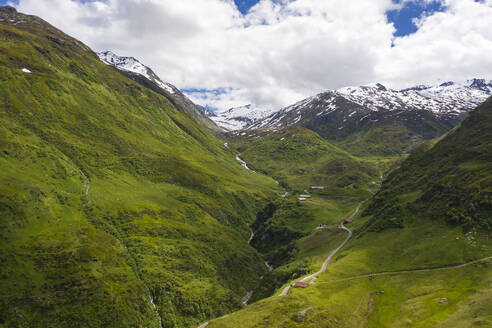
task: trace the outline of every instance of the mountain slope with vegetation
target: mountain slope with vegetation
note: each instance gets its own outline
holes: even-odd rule
[[[492,98],[469,114],[461,125],[437,142],[429,143],[414,150],[413,154],[391,173],[376,196],[364,204],[362,209],[352,223],[345,223],[353,232],[353,237],[332,260],[327,269],[305,289],[291,289],[286,296],[278,296],[285,286],[278,288],[275,294],[229,316],[211,321],[209,327],[233,327],[239,324],[244,327],[463,327],[492,325],[492,241],[490,229],[492,214],[490,205],[492,166],[491,156],[492,152]],[[334,249],[338,245],[327,239],[325,243]]]
[[[477,228],[481,230],[492,231],[492,97],[475,110],[461,123],[460,127],[451,132],[439,142],[427,143],[416,149],[410,157],[402,164],[400,168],[392,173],[385,182],[382,189],[372,202],[366,212],[374,215],[374,219],[370,223],[369,228],[379,226],[385,226],[396,214],[416,212],[425,217],[435,220],[441,220],[453,225],[459,225],[467,229]]]
[[[97,53],[98,57],[105,63],[113,67],[118,70],[123,74],[133,80],[154,91],[163,95],[171,101],[175,107],[185,112],[193,118],[200,124],[214,133],[218,133],[223,132],[223,129],[216,125],[209,117],[212,113],[201,106],[195,104],[177,88],[168,82],[164,82],[153,70],[139,62],[138,60],[132,57],[120,57],[110,51],[106,51]]]
[[[160,327],[193,327],[199,322],[239,308],[241,298],[266,270],[259,254],[247,244],[249,233],[248,225],[254,221],[258,211],[281,191],[272,179],[242,168],[231,151],[187,114],[179,110],[165,97],[131,80],[101,62],[89,48],[36,17],[23,15],[8,7],[0,9],[0,171],[0,325],[8,327]]]
[[[311,130],[296,126],[277,132],[272,132],[249,130],[240,133],[230,134],[229,141],[230,146],[238,151],[251,167],[273,177],[290,190],[301,194],[312,186],[321,186],[325,189],[317,193],[330,195],[357,196],[367,196],[377,187],[375,183],[390,164],[392,158],[363,159],[352,155],[328,142]]]
[[[309,98],[305,123],[325,122],[324,127],[293,124],[300,115],[294,107],[284,123],[269,129],[247,130],[230,134],[226,144],[201,125],[193,114],[170,97],[157,81],[106,66],[88,47],[36,17],[20,14],[10,7],[0,8],[0,264],[0,327],[195,327],[209,319],[208,327],[459,327],[492,325],[492,247],[491,228],[492,99],[470,113],[464,122],[440,140],[416,145],[450,130],[470,108],[447,107],[443,120],[432,117],[428,110],[381,110],[378,98],[365,107],[354,100],[359,91],[388,95],[396,92],[380,86],[344,91],[351,104],[335,111],[331,92],[326,99]],[[331,263],[304,289],[285,289],[294,281],[320,269],[330,255]],[[389,174],[378,193],[378,179],[404,153],[414,148],[411,155]],[[297,197],[311,186],[324,186],[302,202]],[[281,187],[263,171],[295,194],[281,197]],[[236,149],[256,173],[241,166]],[[412,89],[397,94],[415,94]],[[253,303],[235,313],[244,303]],[[446,94],[445,99],[461,98]]]

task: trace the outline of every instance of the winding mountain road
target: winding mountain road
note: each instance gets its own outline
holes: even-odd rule
[[[440,271],[454,269],[462,268],[474,264],[484,262],[492,261],[492,256],[468,262],[456,265],[428,268],[415,269],[411,270],[389,271],[380,272],[364,274],[349,277],[340,279],[322,282],[315,282],[315,284],[326,284],[347,281],[363,278],[373,277],[377,276],[394,275],[410,273],[427,272]]]
[[[342,222],[340,227],[344,230],[348,232],[348,236],[347,237],[342,243],[342,244],[337,247],[327,258],[324,262],[320,270],[317,272],[311,275],[304,277],[299,281],[306,282],[315,278],[317,278],[317,276],[325,271],[328,265],[332,258],[348,241],[352,236],[352,231],[346,227],[345,227],[343,223]]]
[[[346,227],[345,228],[344,221],[340,224],[341,229],[342,229],[348,232],[348,235],[344,241],[327,257],[319,271],[313,274],[309,275],[305,277],[300,280],[302,282],[306,282],[315,278],[325,271],[329,263],[335,254],[349,241],[352,236],[352,231]],[[290,290],[291,286],[289,285],[289,286],[285,287],[279,295],[280,296],[286,296]],[[350,217],[351,219],[358,213],[362,203],[358,205],[358,206],[354,212]]]

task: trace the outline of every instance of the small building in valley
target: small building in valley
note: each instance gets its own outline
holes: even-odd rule
[[[323,190],[326,188],[322,186],[311,186],[310,188],[314,190]]]
[[[350,217],[348,218],[343,222],[348,223],[352,223],[353,221],[354,220]]]
[[[308,199],[306,198],[311,198],[311,195],[309,195],[305,194],[307,195],[300,194],[302,195],[299,195],[299,197],[304,198]]]
[[[309,286],[308,283],[300,281],[298,281],[296,282],[292,285],[294,288],[307,288]]]
[[[307,199],[303,197],[299,197],[298,200],[300,201],[304,201]]]

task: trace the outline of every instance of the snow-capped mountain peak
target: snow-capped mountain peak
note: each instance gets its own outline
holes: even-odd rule
[[[148,75],[148,68],[133,57],[122,57],[117,55],[110,51],[103,52],[97,53],[100,59],[107,64],[113,66],[117,67],[119,69],[136,73],[143,75]]]
[[[99,59],[108,65],[113,66],[120,70],[130,72],[141,75],[153,82],[166,91],[172,94],[178,90],[171,84],[163,81],[148,67],[143,64],[133,57],[125,57],[119,56],[110,51],[105,51],[97,53]]]
[[[110,51],[98,52],[98,58],[106,64],[114,67],[122,72],[130,78],[159,93],[170,99],[177,108],[187,113],[199,123],[208,129],[215,132],[218,131],[222,132],[223,130],[211,121],[210,116],[214,115],[201,106],[197,105],[194,103],[178,89],[173,85],[163,81],[149,68],[133,57],[122,57],[117,55]],[[143,77],[145,82],[141,82]]]
[[[274,112],[269,116],[245,127],[252,129],[265,129],[275,130],[295,124],[315,124],[329,115],[336,115],[342,118],[337,128],[341,130],[349,122],[358,118],[361,121],[376,117],[370,113],[378,113],[379,118],[385,115],[398,115],[405,112],[411,112],[430,113],[438,119],[449,120],[455,120],[480,104],[492,95],[492,81],[481,79],[473,79],[461,82],[450,81],[433,85],[420,85],[402,90],[395,90],[378,83],[369,85],[354,87],[346,87],[335,90],[331,90],[303,100],[295,104]]]
[[[230,131],[239,130],[251,125],[267,117],[276,111],[275,110],[259,108],[251,104],[243,106],[231,108],[229,109],[216,112],[213,116],[210,117],[216,124]]]

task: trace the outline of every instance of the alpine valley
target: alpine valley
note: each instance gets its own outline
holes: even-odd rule
[[[0,10],[0,327],[163,327],[167,328],[210,327],[492,327],[492,81],[480,78],[397,90],[378,84],[327,91],[281,109],[264,109],[251,105],[214,112],[194,103],[181,91],[134,57],[120,57],[111,51],[97,52],[36,16],[25,15],[8,6]]]

